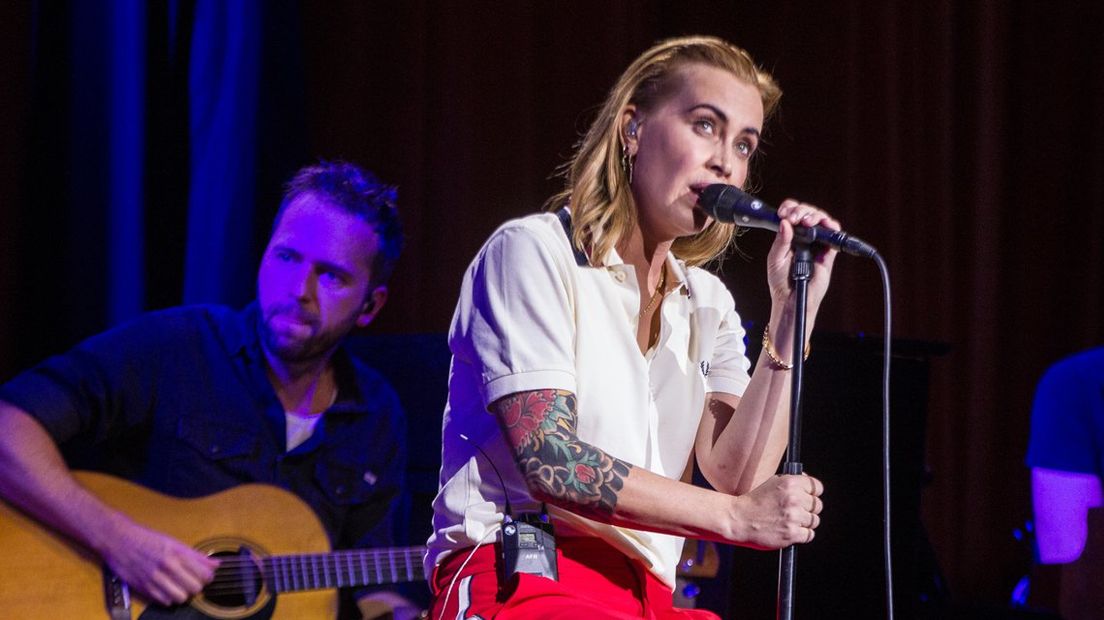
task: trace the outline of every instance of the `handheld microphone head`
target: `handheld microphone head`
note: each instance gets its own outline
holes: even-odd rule
[[[711,184],[702,190],[698,204],[704,211],[718,221],[736,224],[743,227],[758,228],[774,231],[778,231],[780,219],[774,209],[755,197],[732,185],[722,184]]]
[[[746,227],[778,231],[780,220],[776,210],[757,198],[732,185],[722,184],[711,184],[704,188],[699,196],[698,206],[716,220]],[[848,254],[865,257],[877,256],[877,250],[863,240],[841,231],[832,230],[821,226],[799,226],[794,226],[795,240],[810,244],[818,243],[828,245]]]

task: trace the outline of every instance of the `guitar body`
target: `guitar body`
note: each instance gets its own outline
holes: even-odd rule
[[[325,531],[310,508],[293,494],[272,486],[256,484],[245,485],[198,499],[182,499],[170,497],[114,477],[88,472],[76,472],[77,479],[105,503],[125,513],[139,523],[175,537],[192,546],[210,551],[231,550],[246,545],[254,556],[318,553],[329,552],[329,544]],[[0,562],[0,617],[27,620],[81,619],[94,620],[110,618],[105,601],[104,574],[99,559],[0,501],[0,547],[6,559]],[[277,598],[266,588],[253,604],[224,608],[200,597],[191,605],[178,610],[151,608],[147,618],[215,618],[296,620],[335,619],[338,599],[334,589],[297,592]],[[137,619],[147,605],[132,592],[132,618]]]

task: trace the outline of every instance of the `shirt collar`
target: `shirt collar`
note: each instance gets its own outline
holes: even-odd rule
[[[260,313],[258,305],[255,300],[241,310],[238,315],[240,320],[233,322],[221,322],[219,331],[227,352],[234,356],[242,356],[246,359],[251,361],[260,355],[259,342],[259,328]]]
[[[590,265],[589,257],[586,252],[574,246],[572,231],[572,220],[570,207],[566,205],[557,210],[556,214],[563,228],[569,244],[572,248],[577,265],[583,267]],[[677,288],[681,289],[688,298],[692,295],[685,262],[678,258],[668,250],[667,257],[668,270],[676,279],[679,285]],[[624,261],[619,255],[615,248],[611,247],[607,260],[602,262],[607,268],[624,265]]]
[[[688,275],[688,269],[684,261],[678,258],[672,253],[668,251],[666,259],[669,275],[675,279],[677,285],[673,290],[682,290],[687,297],[693,296]],[[625,264],[624,260],[621,258],[615,248],[610,248],[605,264],[607,269],[622,269]]]
[[[679,287],[688,298],[692,296],[690,280],[688,276],[688,269],[684,261],[678,258],[672,253],[668,251],[667,262],[670,274],[674,276],[679,285]]]

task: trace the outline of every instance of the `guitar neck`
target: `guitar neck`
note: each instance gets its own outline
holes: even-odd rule
[[[267,583],[277,592],[283,592],[386,584],[421,580],[425,579],[422,561],[425,551],[425,547],[409,547],[343,551],[321,554],[285,555],[264,558],[263,565]]]

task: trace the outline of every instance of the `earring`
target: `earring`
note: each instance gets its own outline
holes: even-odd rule
[[[622,148],[621,165],[624,172],[626,173],[629,185],[632,185],[633,175],[633,158],[628,151],[628,147],[626,143],[622,143]],[[636,119],[630,119],[626,131],[628,137],[635,139],[637,134],[638,123]]]
[[[631,186],[633,178],[633,160],[628,151],[627,145],[622,144],[621,167],[626,174],[628,179],[628,184]]]

